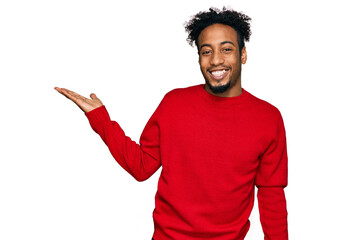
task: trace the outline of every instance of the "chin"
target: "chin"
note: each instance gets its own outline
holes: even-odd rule
[[[230,88],[231,83],[230,79],[229,81],[223,84],[219,85],[214,85],[209,82],[211,81],[206,81],[206,83],[209,87],[213,93],[222,93],[226,91]]]

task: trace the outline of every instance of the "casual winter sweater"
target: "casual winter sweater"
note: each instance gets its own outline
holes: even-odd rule
[[[138,181],[149,179],[162,165],[162,169],[155,198],[155,208],[153,212],[154,228],[153,239],[158,240],[240,240],[244,238],[250,226],[249,217],[253,207],[255,185],[258,189],[257,197],[261,222],[266,240],[283,240],[288,239],[286,203],[284,189],[287,185],[287,159],[286,136],[282,117],[278,109],[269,103],[254,96],[243,88],[240,95],[233,97],[218,97],[207,92],[204,88],[205,83],[191,87],[174,89],[166,94],[148,121],[141,135],[139,144],[129,138],[117,122],[111,121],[105,106],[94,109],[86,114],[94,131],[98,133],[108,147],[112,155],[121,166]]]

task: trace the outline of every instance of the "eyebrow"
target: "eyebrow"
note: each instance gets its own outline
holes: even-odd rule
[[[228,43],[233,45],[234,47],[235,45],[233,42],[229,41],[224,41],[220,43],[222,44],[220,45],[227,44]],[[211,47],[211,44],[204,44],[200,46],[200,49],[202,49],[202,48],[207,46],[210,47]]]

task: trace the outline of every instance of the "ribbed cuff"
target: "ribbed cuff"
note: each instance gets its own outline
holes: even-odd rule
[[[99,123],[111,121],[110,117],[106,108],[105,105],[103,105],[93,110],[86,113],[85,114],[89,121],[92,127],[98,125]]]

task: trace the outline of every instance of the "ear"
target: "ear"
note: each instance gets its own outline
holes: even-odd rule
[[[242,49],[241,54],[241,63],[244,64],[245,64],[247,60],[247,55],[246,48],[245,45]]]

